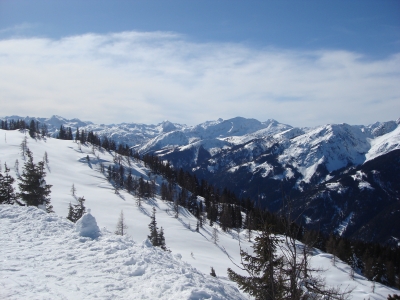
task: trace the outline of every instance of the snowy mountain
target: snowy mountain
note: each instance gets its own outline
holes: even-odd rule
[[[335,173],[331,179],[308,190],[293,201],[293,210],[301,214],[308,228],[312,228],[328,232],[334,232],[338,235],[370,242],[377,242],[394,246],[399,246],[400,217],[400,149],[398,149],[370,160],[361,165],[345,169]]]
[[[48,154],[49,162],[46,168],[46,182],[52,185],[51,201],[56,214],[47,214],[37,208],[0,205],[0,243],[2,251],[0,269],[1,299],[36,299],[40,298],[87,299],[101,298],[149,299],[247,299],[246,295],[239,293],[234,284],[228,280],[226,271],[229,267],[239,272],[243,272],[231,262],[240,263],[239,248],[239,237],[243,249],[249,249],[251,245],[245,237],[245,233],[236,231],[224,232],[219,229],[219,243],[212,242],[212,228],[206,224],[199,232],[195,231],[196,218],[182,208],[178,218],[174,217],[170,203],[159,198],[143,200],[141,206],[137,206],[137,198],[122,189],[117,193],[100,169],[101,164],[113,164],[114,153],[95,150],[90,146],[82,145],[69,141],[53,139],[34,139],[27,136],[28,146],[33,153],[36,162],[42,159],[44,152]],[[356,280],[351,279],[349,266],[340,261],[332,266],[332,255],[315,250],[312,255],[310,263],[316,268],[320,268],[328,286],[346,288],[354,288],[351,294],[352,299],[386,299],[388,294],[399,293],[376,282],[373,292],[371,283],[359,274],[354,275]],[[70,202],[76,202],[76,198],[71,193],[72,184],[76,189],[76,196],[85,196],[86,207],[91,209],[91,213],[100,229],[99,238],[81,237],[81,228],[65,219]],[[19,147],[25,136],[22,132],[0,130],[0,135],[6,137],[0,140],[0,155],[2,164],[6,163],[10,167],[12,176],[16,177],[24,161],[20,153]],[[171,254],[149,246],[146,240],[149,233],[150,212],[153,206],[156,210],[157,223],[164,228],[166,242]],[[137,177],[149,178],[149,170],[139,161],[122,160],[122,164]],[[122,209],[126,218],[127,230],[130,237],[123,237],[112,234]],[[218,278],[208,275],[211,267],[215,269]],[[163,179],[157,175],[155,178],[158,188]],[[20,165],[14,164],[18,158]]]
[[[221,189],[226,187],[241,197],[248,197],[261,200],[261,204],[274,212],[282,207],[282,194],[285,193],[302,205],[305,193],[323,186],[338,172],[360,166],[376,158],[387,155],[400,148],[400,121],[377,122],[370,125],[331,124],[318,126],[314,128],[295,128],[270,119],[265,122],[239,117],[227,120],[208,121],[195,126],[180,125],[165,121],[157,125],[149,125],[130,123],[103,125],[97,125],[90,122],[83,122],[76,119],[69,120],[56,116],[46,119],[42,118],[34,119],[47,125],[51,134],[55,137],[60,126],[71,127],[73,132],[78,128],[111,138],[118,143],[127,144],[142,154],[153,153],[168,161],[176,168],[182,168],[195,174],[198,179],[205,179]],[[337,223],[319,224],[328,232],[336,229],[342,221],[337,220]],[[389,203],[393,201],[394,195],[388,193],[380,195]],[[377,212],[383,209],[381,202],[377,202],[374,208]],[[24,119],[28,123],[29,117],[24,118],[13,116],[2,119]],[[356,201],[347,195],[347,201]],[[390,185],[392,180],[389,176],[387,184]],[[347,237],[348,232],[342,232]],[[316,218],[312,222],[320,219]]]

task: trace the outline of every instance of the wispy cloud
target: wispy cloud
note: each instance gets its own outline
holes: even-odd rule
[[[8,36],[11,35],[19,35],[25,33],[30,30],[38,26],[37,24],[29,23],[25,23],[27,22],[19,24],[13,26],[0,29],[0,35],[7,34]]]
[[[212,119],[240,116],[257,118],[262,121],[271,118],[297,126],[309,126],[327,123],[367,124],[379,120],[397,119],[400,115],[400,53],[381,60],[369,60],[361,54],[338,50],[292,51],[281,49],[253,49],[245,45],[224,43],[195,43],[178,34],[165,32],[122,32],[102,35],[92,34],[66,37],[58,40],[39,38],[16,38],[0,40],[0,83],[1,115],[13,114],[43,116],[55,114],[106,123],[127,121],[132,122],[157,123],[165,119],[188,124],[194,124]]]

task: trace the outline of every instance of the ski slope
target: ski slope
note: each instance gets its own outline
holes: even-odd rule
[[[224,233],[219,229],[219,241],[216,245],[211,241],[212,228],[206,224],[199,232],[195,231],[197,219],[183,208],[176,219],[170,204],[158,198],[143,201],[142,206],[138,207],[134,196],[122,190],[117,195],[113,187],[100,171],[100,162],[107,166],[113,163],[113,154],[105,151],[93,150],[91,146],[80,145],[74,142],[49,138],[34,140],[27,135],[29,149],[33,152],[34,162],[41,161],[46,151],[49,159],[46,180],[52,186],[51,201],[56,215],[46,215],[32,208],[5,208],[10,212],[0,214],[1,230],[1,252],[7,251],[7,256],[2,256],[0,266],[0,298],[13,299],[76,299],[111,298],[136,299],[135,294],[147,299],[238,299],[249,297],[234,290],[235,284],[227,279],[227,268],[244,273],[231,262],[240,263],[239,248],[239,236],[243,248],[250,249],[251,243],[247,242],[244,231],[239,234],[235,231]],[[353,289],[352,299],[386,299],[388,294],[400,293],[377,283],[372,293],[372,283],[356,273],[355,281],[350,279],[350,267],[339,261],[334,267],[331,262],[332,255],[316,251],[311,260],[313,265],[323,270],[320,275],[326,278],[327,285]],[[74,204],[76,200],[71,193],[73,183],[76,189],[76,197],[85,196],[85,205],[96,219],[102,233],[98,240],[88,240],[77,237],[73,224],[63,218],[67,217],[69,203]],[[15,162],[18,158],[20,174],[24,163],[19,147],[25,135],[18,131],[0,131],[0,160],[11,168],[11,175],[16,178]],[[146,241],[152,206],[156,208],[157,227],[163,227],[167,246],[171,250],[171,254],[161,252],[150,247]],[[123,210],[129,237],[121,237],[113,235],[121,210]],[[131,167],[133,176],[148,178],[148,170],[139,162],[132,162]],[[138,265],[142,258],[148,266],[142,276],[137,274],[135,261]],[[212,266],[216,270],[217,280],[208,275]],[[35,278],[41,279],[45,286],[35,286]],[[75,265],[69,260],[72,256],[79,263]],[[124,166],[128,169],[128,161],[123,161]],[[162,178],[158,177],[156,183],[161,184]],[[132,265],[128,261],[133,256]],[[51,271],[46,270],[51,264]]]

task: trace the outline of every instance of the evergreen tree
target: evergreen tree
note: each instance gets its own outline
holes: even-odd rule
[[[80,141],[80,134],[78,126],[76,131],[75,138],[75,142]]]
[[[148,238],[153,245],[154,246],[159,246],[158,233],[158,231],[156,219],[155,213],[156,215],[156,211],[155,207],[153,207],[152,212],[151,221],[149,225],[148,225],[150,232],[150,233],[148,236]]]
[[[130,169],[126,182],[126,188],[129,194],[130,193],[133,191],[134,185],[132,174]]]
[[[187,205],[188,210],[197,217],[198,217],[198,212],[197,199],[197,195],[194,193],[192,193],[188,200]]]
[[[43,123],[41,126],[41,133],[42,137],[46,137],[48,134],[48,130],[47,125]]]
[[[216,275],[215,271],[213,267],[211,267],[211,270],[210,275],[214,277],[216,277]]]
[[[166,246],[165,238],[163,228],[161,227],[159,232],[158,235],[158,239],[160,248],[165,251],[169,251],[168,250]]]
[[[45,207],[47,212],[52,212],[52,207],[50,204],[50,197],[49,199],[51,185],[47,185],[45,179],[44,162],[40,162],[36,165],[34,164],[33,159],[32,153],[28,148],[27,152],[28,160],[24,165],[22,174],[19,179],[19,186],[20,192],[18,195],[21,200],[28,206],[40,206]]]
[[[67,218],[68,219],[73,222],[75,223],[77,221],[86,213],[86,209],[84,205],[85,200],[84,197],[80,197],[77,199],[78,203],[74,205],[73,206],[70,202],[69,206],[69,210]]]
[[[168,189],[166,183],[164,182],[162,182],[160,191],[161,193],[161,199],[163,200],[167,200],[168,193]]]
[[[57,138],[60,139],[65,140],[66,138],[66,133],[65,129],[63,125],[60,125],[59,133],[58,134]]]
[[[27,138],[26,135],[20,145],[21,155],[22,153],[23,158],[25,158],[25,156],[27,153],[27,152],[29,149],[27,145],[28,141],[27,143]]]
[[[164,250],[164,251],[168,251],[167,247],[166,246],[163,228],[161,227],[160,231],[158,229],[155,215],[156,211],[155,207],[153,207],[153,213],[152,211],[151,221],[149,225],[150,234],[148,235],[148,239],[149,239],[153,246],[157,246]]]
[[[68,127],[66,133],[66,138],[64,139],[69,140],[73,140],[73,138],[72,131],[70,127]]]
[[[36,129],[36,125],[34,121],[35,120],[31,120],[29,127],[29,134],[33,139],[35,136],[35,134],[37,130]]]
[[[276,275],[276,271],[282,266],[282,260],[276,254],[278,239],[270,233],[270,228],[266,228],[266,230],[263,230],[260,235],[255,238],[255,242],[252,247],[254,250],[253,255],[241,250],[240,254],[242,258],[242,264],[244,269],[250,275],[248,276],[241,275],[228,268],[228,275],[231,280],[236,282],[243,291],[258,299],[272,300],[279,299],[282,291],[280,285],[279,279]]]
[[[83,195],[82,197],[78,197],[77,202],[78,200],[78,204],[75,205],[75,212],[76,220],[78,220],[86,213],[86,209],[84,205],[85,200]]]
[[[4,164],[5,170],[5,172],[4,177],[0,172],[0,204],[13,204],[17,199],[15,192],[14,193],[13,182],[15,181],[13,177],[9,175],[9,173],[10,169],[8,168],[6,163]]]
[[[146,191],[145,182],[142,176],[139,179],[138,196],[140,198],[144,198],[146,195]]]
[[[69,206],[67,219],[70,220],[70,221],[75,223],[74,213],[74,209],[71,203],[70,201]]]

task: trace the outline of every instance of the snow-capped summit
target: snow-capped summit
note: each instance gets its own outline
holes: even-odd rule
[[[172,123],[166,120],[167,121],[162,122],[160,125],[162,129],[161,133],[167,133],[172,131],[177,130],[177,127]]]

